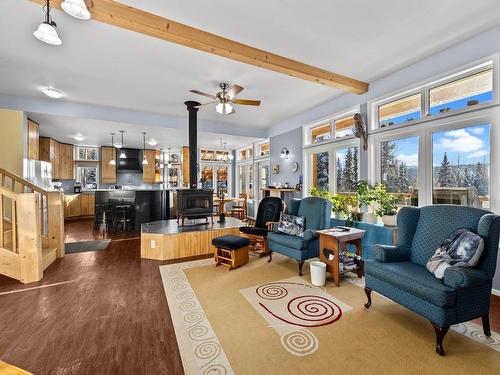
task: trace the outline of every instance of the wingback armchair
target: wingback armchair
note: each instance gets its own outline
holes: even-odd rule
[[[451,325],[482,317],[484,334],[490,337],[489,314],[490,298],[493,277],[495,272],[500,230],[500,217],[488,211],[475,208],[452,205],[432,205],[420,208],[412,207],[403,207],[397,215],[398,238],[396,246],[376,245],[373,249],[373,259],[365,260],[365,290],[368,300],[364,307],[369,308],[371,304],[371,292],[374,290],[429,320],[433,326],[436,334],[436,352],[444,356],[443,339]],[[484,241],[484,250],[476,267],[451,267],[445,270],[443,281],[438,279],[426,269],[426,263],[443,241],[448,238],[452,232],[460,228],[465,228],[481,236]]]
[[[326,199],[317,197],[309,197],[302,199],[292,199],[288,201],[287,210],[288,214],[305,217],[305,231],[303,237],[274,232],[268,233],[269,262],[272,262],[272,253],[276,252],[297,260],[299,267],[299,275],[302,276],[302,267],[305,260],[319,256],[319,238],[316,232],[318,230],[326,229],[330,227],[330,219],[332,207],[331,202]]]

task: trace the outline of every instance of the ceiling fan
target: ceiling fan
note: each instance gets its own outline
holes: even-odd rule
[[[213,95],[196,90],[190,90],[192,93],[203,96],[213,99],[212,101],[205,103],[201,104],[201,106],[212,104],[217,104],[216,109],[218,113],[225,114],[231,114],[235,112],[235,111],[231,103],[241,105],[260,106],[261,101],[257,100],[237,99],[235,98],[244,88],[238,85],[234,85],[229,89],[229,84],[225,83],[220,83],[220,87],[222,91],[218,92],[217,94]]]

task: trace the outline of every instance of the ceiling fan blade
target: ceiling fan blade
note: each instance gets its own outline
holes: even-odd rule
[[[244,105],[259,106],[260,106],[261,102],[262,101],[256,100],[238,99],[233,99],[232,102],[236,104]]]
[[[217,99],[216,98],[214,95],[206,93],[196,90],[188,90],[192,93],[203,96],[208,97],[213,99]]]
[[[240,93],[244,88],[238,85],[233,85],[226,93],[225,97],[228,99],[232,99]]]
[[[216,100],[214,101],[212,101],[204,103],[199,105],[198,107],[204,106],[212,104],[215,104],[219,102]]]

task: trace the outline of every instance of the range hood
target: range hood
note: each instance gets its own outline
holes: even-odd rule
[[[124,159],[117,158],[117,173],[143,173],[142,158],[141,159],[142,154],[142,150],[136,149],[129,149],[125,148],[117,151],[117,155],[120,155],[121,151],[123,150],[127,157]]]

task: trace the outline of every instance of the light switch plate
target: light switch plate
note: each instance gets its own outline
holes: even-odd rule
[[[156,240],[151,240],[151,244],[150,245],[151,249],[156,249]]]

